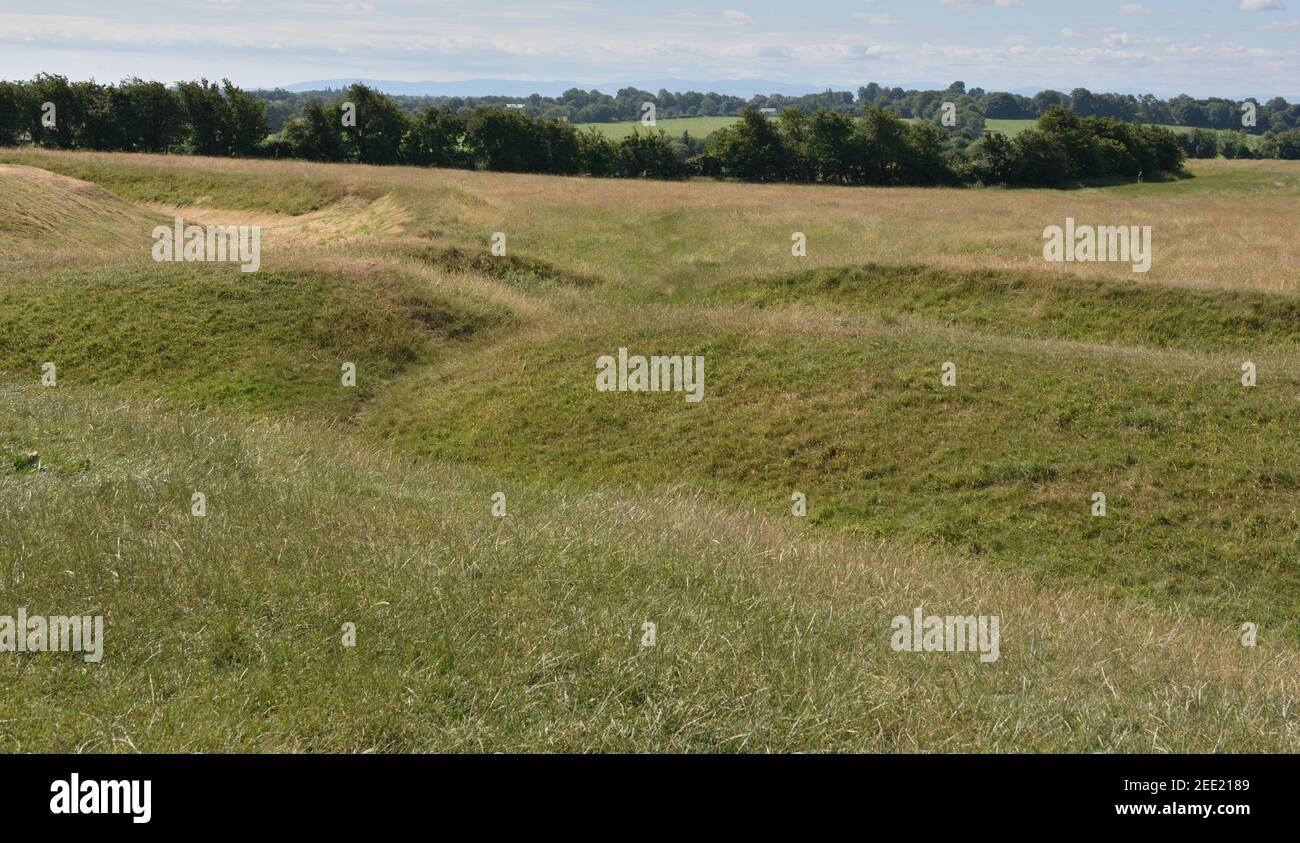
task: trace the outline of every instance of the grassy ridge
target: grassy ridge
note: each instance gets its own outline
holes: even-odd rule
[[[1300,345],[1300,299],[1247,291],[1193,291],[1150,285],[995,271],[955,271],[923,266],[827,268],[718,286],[714,297],[721,302],[740,302],[759,308],[804,304],[846,312],[887,313],[960,326],[969,330],[1006,335],[1155,347],[1232,351],[1247,354],[1274,346]]]
[[[37,380],[44,361],[55,362],[59,378],[66,383],[126,387],[135,392],[200,403],[234,403],[258,409],[310,409],[345,414],[376,393],[380,385],[413,364],[432,359],[438,341],[467,336],[491,324],[491,314],[473,312],[399,280],[373,278],[367,285],[316,272],[273,270],[243,274],[235,267],[209,264],[131,265],[45,276],[0,290],[0,372],[15,380]],[[339,384],[344,361],[357,364],[357,387],[348,390]]]
[[[0,162],[37,166],[68,177],[93,182],[127,202],[175,206],[205,205],[213,207],[290,214],[301,214],[320,209],[338,201],[350,192],[362,192],[375,199],[379,193],[367,191],[364,183],[303,162],[285,162],[253,179],[236,169],[211,167],[207,159],[184,156],[164,157],[168,177],[160,179],[157,156],[134,156],[93,153],[80,156],[70,156],[37,149],[9,150],[0,148]]]
[[[873,320],[842,322],[808,314],[753,319],[723,311],[655,316],[637,310],[615,325],[528,343],[456,360],[377,398],[366,419],[406,450],[513,473],[663,487],[681,481],[706,487],[722,502],[739,501],[779,515],[796,489],[809,494],[812,520],[878,536],[929,542],[1034,572],[1043,583],[1074,581],[1167,604],[1182,604],[1221,619],[1256,619],[1293,640],[1300,639],[1300,577],[1294,564],[1300,520],[1294,505],[1300,479],[1290,433],[1300,422],[1300,406],[1294,400],[1300,377],[1294,358],[1257,358],[1268,382],[1251,391],[1240,386],[1237,360],[1022,341]],[[621,348],[644,354],[703,354],[706,358],[706,399],[693,407],[679,395],[618,395],[594,391],[595,358]],[[958,364],[959,387],[942,389],[938,371],[945,360]],[[1096,490],[1108,493],[1108,518],[1090,518],[1090,497]],[[527,360],[527,377],[514,376],[521,360]]]

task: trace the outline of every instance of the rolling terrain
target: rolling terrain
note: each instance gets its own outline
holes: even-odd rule
[[[61,653],[0,660],[0,746],[9,751],[1295,751],[1300,748],[1300,455],[1300,319],[1299,166],[1281,161],[1191,161],[1188,180],[1077,190],[894,189],[635,181],[137,155],[0,149],[0,609],[105,615],[107,643],[100,665]],[[179,214],[189,222],[261,225],[261,269],[151,261],[149,230]],[[914,609],[1002,616],[1001,659],[890,650],[890,619]],[[1070,217],[1091,224],[1152,226],[1155,257],[1147,274],[1121,264],[1044,264],[1041,231]],[[595,391],[595,358],[618,352],[705,356],[705,399]],[[791,256],[791,233],[807,235],[808,257]],[[808,517],[790,515],[793,492],[807,494]],[[493,232],[507,235],[506,257],[487,253]],[[57,364],[58,386],[40,385],[44,362]],[[1258,646],[1241,645],[1242,623],[1258,626]],[[342,363],[356,364],[356,387],[340,385]],[[957,386],[940,386],[943,363],[956,364]],[[1097,491],[1107,494],[1106,518],[1089,512]],[[344,623],[356,624],[356,647],[339,644]],[[1257,386],[1240,383],[1245,361],[1258,367]],[[492,517],[493,493],[504,492],[508,515]],[[194,491],[207,498],[206,516],[190,514]]]

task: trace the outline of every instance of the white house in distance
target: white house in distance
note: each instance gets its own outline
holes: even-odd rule
[[[509,109],[521,110],[526,108],[526,103],[505,103],[506,107]]]
[[[776,117],[778,114],[778,109],[769,107],[759,108],[759,112],[763,115],[769,117]]]

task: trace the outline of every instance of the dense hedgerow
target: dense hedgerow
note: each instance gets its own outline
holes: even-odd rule
[[[389,98],[359,83],[348,88],[339,102],[312,102],[279,132],[267,136],[265,105],[230,83],[188,82],[172,87],[131,78],[116,86],[69,82],[62,77],[43,75],[28,83],[0,83],[0,144],[34,143],[47,147],[307,159],[313,161],[471,168],[497,171],[662,179],[704,176],[763,182],[797,182],[854,185],[1062,185],[1103,180],[1132,180],[1180,173],[1185,157],[1265,155],[1300,158],[1300,130],[1267,136],[1254,154],[1243,138],[1200,131],[1181,137],[1162,127],[1081,115],[1059,107],[1048,107],[1037,127],[1010,139],[995,133],[980,137],[964,123],[948,130],[931,121],[908,122],[882,107],[867,106],[859,117],[823,107],[811,113],[787,107],[775,121],[749,108],[733,126],[715,132],[705,141],[648,129],[615,141],[592,130],[580,131],[565,121],[530,116],[516,109],[480,108],[467,115],[433,106],[414,116]],[[54,128],[41,124],[41,105],[54,102],[58,117]]]

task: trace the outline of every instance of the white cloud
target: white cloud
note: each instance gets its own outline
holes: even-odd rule
[[[889,13],[880,13],[856,12],[852,14],[853,19],[862,20],[870,25],[883,26],[891,26],[900,24],[901,20]]]
[[[180,0],[187,13],[160,18],[144,0],[92,4],[86,0],[47,0],[18,14],[0,0],[0,78],[27,78],[42,70],[103,81],[134,75],[168,81],[221,74],[246,87],[345,77],[416,80],[480,78],[562,80],[604,90],[668,78],[699,80],[754,78],[852,89],[867,80],[906,87],[940,86],[957,77],[991,91],[1027,85],[1068,88],[1081,84],[1095,90],[1140,87],[1163,95],[1184,91],[1194,95],[1300,95],[1299,21],[1262,13],[1247,19],[1253,44],[1226,43],[1224,17],[1239,21],[1238,3],[1218,2],[1213,13],[1185,8],[1185,26],[1166,28],[1167,41],[1114,15],[1127,0],[1104,3],[1093,22],[1045,3],[1027,3],[1042,26],[1032,42],[1016,35],[1023,27],[994,26],[1020,16],[999,11],[994,0],[948,0],[922,29],[901,3],[857,2],[820,16],[814,0],[801,26],[780,26],[739,9],[698,11],[692,19],[643,6],[633,11],[615,11],[611,4],[588,4],[567,0],[442,0],[258,0]],[[255,28],[229,10],[254,7],[260,11]],[[1154,10],[1147,24],[1164,14],[1151,0],[1131,0]],[[375,12],[346,11],[347,4],[374,4]],[[980,16],[991,19],[983,30],[971,25]],[[899,27],[889,11],[905,19]]]
[[[1286,8],[1282,0],[1240,0],[1239,5],[1239,9],[1243,11],[1280,11]]]
[[[967,11],[982,5],[989,5],[989,0],[938,0],[940,5],[960,11]],[[992,5],[1001,8],[1017,8],[1023,6],[1023,0],[992,0]]]
[[[1151,13],[1146,7],[1139,3],[1127,3],[1119,7],[1118,12],[1119,16],[1136,17],[1145,16]]]

